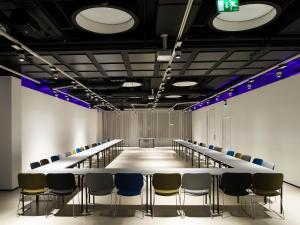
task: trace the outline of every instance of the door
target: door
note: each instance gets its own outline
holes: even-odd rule
[[[222,120],[222,147],[226,152],[226,150],[231,148],[231,117],[226,116],[228,117],[223,117]]]

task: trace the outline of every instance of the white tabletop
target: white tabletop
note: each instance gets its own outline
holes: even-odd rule
[[[97,146],[73,155],[63,158],[59,160],[40,167],[39,167],[33,170],[35,171],[58,170],[68,168],[73,166],[91,157],[108,148],[122,141],[122,139],[117,139],[102,144]]]

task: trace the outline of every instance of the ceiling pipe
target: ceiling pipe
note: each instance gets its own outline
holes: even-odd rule
[[[175,110],[174,109],[175,107],[179,105],[183,105],[192,104],[198,103],[194,101],[195,102],[187,102],[177,103],[170,108],[169,111]]]
[[[95,93],[87,87],[77,80],[71,76],[66,73],[58,67],[53,64],[47,60],[45,59],[37,53],[35,52],[25,45],[5,32],[1,30],[0,31],[0,36],[2,36],[4,37],[15,44],[16,45],[23,50],[27,51],[29,53],[51,67],[55,67],[56,71],[60,72],[62,74],[71,80],[76,82],[79,85],[85,89],[89,91],[95,95],[103,101],[104,101],[116,110],[120,110],[114,106],[97,94]]]
[[[3,65],[0,65],[0,68],[16,75],[27,79],[38,84],[41,84],[41,82],[25,75],[18,72],[7,67]]]

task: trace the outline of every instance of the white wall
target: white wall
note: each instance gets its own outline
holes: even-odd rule
[[[30,167],[30,163],[34,161],[38,161],[43,158],[50,158],[50,156],[72,150],[72,149],[96,142],[99,131],[97,111],[88,109],[53,97],[24,87],[22,87],[22,170],[27,171]]]
[[[193,140],[206,142],[207,138],[207,111],[210,109],[215,109],[215,137],[214,144],[222,147],[222,117],[231,116],[231,146],[235,151],[261,158],[265,160],[275,162],[277,171],[283,172],[286,181],[294,184],[300,186],[300,165],[299,161],[300,157],[300,106],[299,102],[300,96],[300,76],[294,76],[253,91],[241,95],[228,100],[228,107],[224,109],[223,102],[192,112],[193,128]]]

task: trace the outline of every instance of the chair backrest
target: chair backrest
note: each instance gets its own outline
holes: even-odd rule
[[[206,145],[207,144],[203,143],[198,144],[202,147],[206,147]]]
[[[214,149],[214,144],[213,146],[212,144],[207,147],[212,150]]]
[[[80,149],[81,153],[83,151],[85,151],[85,149],[86,148],[82,147]]]
[[[275,163],[267,161],[263,161],[262,166],[273,170],[275,169]]]
[[[182,175],[182,188],[190,190],[205,190],[210,189],[211,183],[211,174],[209,173],[196,173],[194,174],[188,173]]]
[[[31,169],[34,169],[39,167],[42,165],[38,162],[34,162],[30,163],[30,165]]]
[[[250,188],[251,184],[251,174],[249,173],[224,173],[221,178],[220,187],[225,193],[230,194],[242,193],[246,191],[246,189]]]
[[[251,161],[251,156],[249,155],[242,155],[241,159],[245,161],[251,162],[249,161]]]
[[[98,145],[95,143],[91,145],[93,146],[91,147],[96,147]]]
[[[258,158],[254,158],[252,162],[253,163],[258,165],[262,165],[263,163],[263,159]]]
[[[86,185],[91,192],[95,192],[103,190],[106,191],[106,190],[110,190],[112,191],[114,187],[113,175],[109,173],[87,173],[85,179],[86,179],[85,181]]]
[[[65,152],[65,157],[71,156],[73,154],[70,152]]]
[[[77,153],[75,149],[71,151],[72,156],[73,155]]]
[[[48,174],[47,175],[47,184],[49,188],[49,189],[56,190],[70,190],[75,189],[76,185],[75,182],[75,178],[74,174],[70,173],[64,173],[58,174],[50,173]]]
[[[228,150],[226,154],[226,155],[230,156],[234,156],[235,152],[232,150]]]
[[[197,141],[195,141],[192,143],[196,145],[197,143]]]
[[[49,164],[49,160],[47,159],[41,159],[40,162],[41,166]]]
[[[89,146],[85,146],[86,151],[88,148],[89,150]]]
[[[221,152],[222,150],[222,148],[220,147],[215,146],[214,149],[216,151]]]
[[[41,173],[32,174],[30,173],[19,173],[18,176],[18,183],[21,189],[33,190],[42,189],[46,187],[47,186],[46,179],[46,175],[45,175]]]
[[[55,155],[50,157],[52,163],[53,162],[57,161],[61,158],[60,157],[59,155]]]
[[[76,153],[80,153],[81,152],[81,148],[76,148]]]
[[[122,190],[127,190],[131,191],[136,190],[141,190],[143,186],[143,175],[139,173],[119,173],[115,174],[115,185],[117,189]]]
[[[241,159],[242,155],[242,153],[235,153],[234,157],[240,159]]]
[[[180,188],[181,184],[181,175],[178,173],[155,173],[154,175],[153,173],[153,178],[152,182],[153,186],[155,189],[166,190],[175,190]]]
[[[252,188],[256,190],[270,191],[274,191],[278,190],[282,187],[283,183],[283,174],[279,173],[257,173],[252,175]]]

